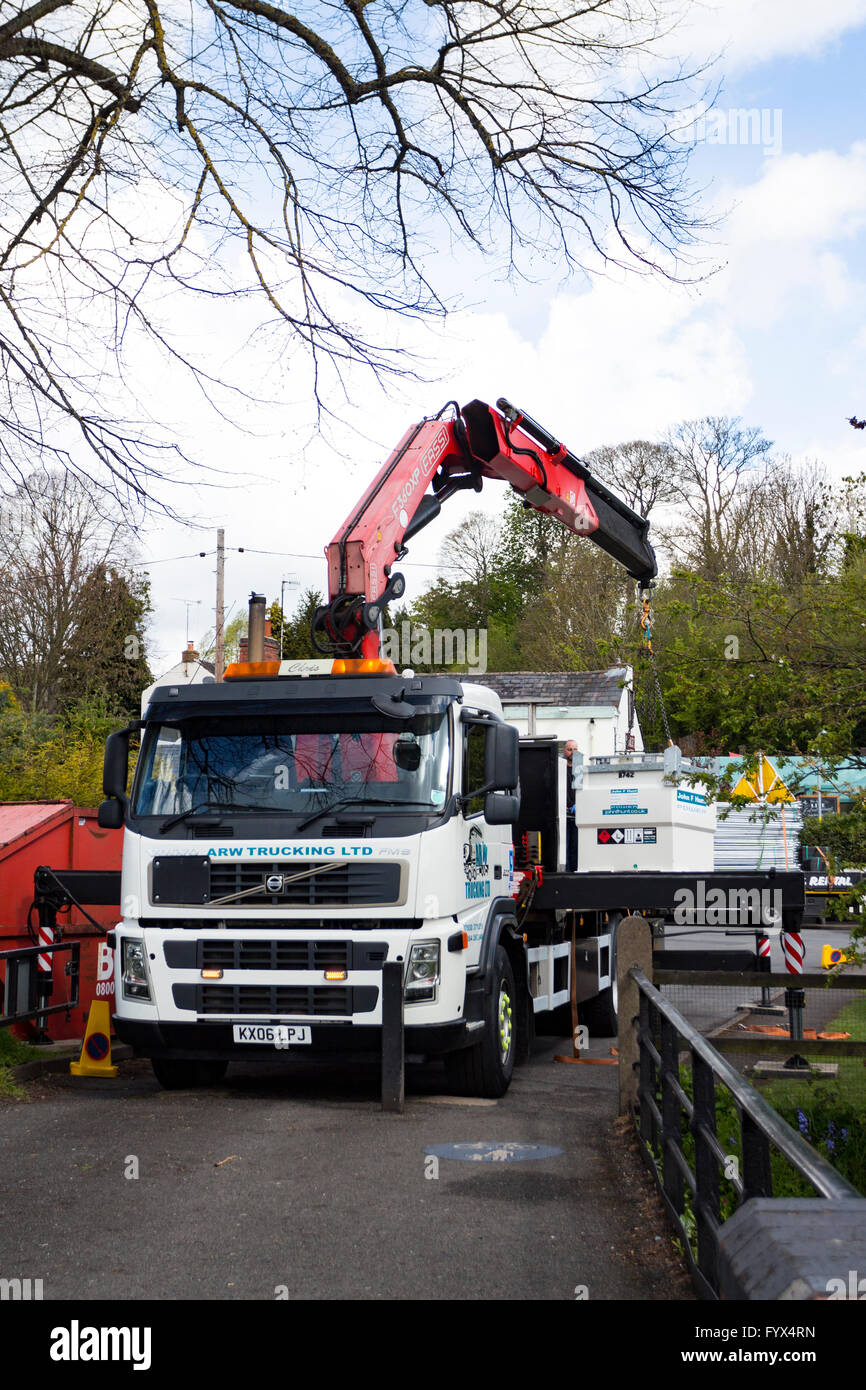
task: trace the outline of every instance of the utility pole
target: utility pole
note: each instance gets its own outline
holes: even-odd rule
[[[217,532],[216,571],[215,655],[215,678],[218,683],[223,680],[224,668],[224,582],[225,560],[224,529],[220,528]]]

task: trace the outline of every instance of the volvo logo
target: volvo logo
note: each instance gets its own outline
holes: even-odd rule
[[[275,894],[282,890],[284,883],[283,875],[277,874],[272,874],[267,877],[265,881],[265,886],[268,892]]]

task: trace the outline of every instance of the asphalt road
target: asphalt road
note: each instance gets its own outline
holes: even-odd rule
[[[50,1076],[28,1085],[29,1100],[3,1102],[0,1120],[0,1277],[42,1278],[45,1300],[138,1299],[188,1300],[357,1299],[659,1300],[693,1298],[652,1185],[616,1114],[617,1067],[561,1065],[552,1057],[566,1045],[543,1038],[501,1102],[465,1101],[446,1096],[436,1069],[409,1070],[405,1114],[384,1115],[378,1103],[376,1070],[304,1064],[232,1065],[225,1085],[211,1091],[162,1092],[145,1062],[123,1062],[117,1081]],[[493,1162],[439,1158],[438,1169],[426,1149],[445,1144],[476,1144],[493,1140],[500,1154]],[[504,1158],[514,1144],[551,1146],[562,1152],[531,1162]],[[609,1040],[595,1044],[596,1056],[609,1055]]]

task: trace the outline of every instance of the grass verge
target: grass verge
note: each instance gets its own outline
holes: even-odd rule
[[[34,1059],[41,1055],[36,1049],[13,1038],[8,1029],[4,1028],[0,1030],[0,1097],[24,1098],[25,1091],[13,1078],[12,1069],[20,1064]]]

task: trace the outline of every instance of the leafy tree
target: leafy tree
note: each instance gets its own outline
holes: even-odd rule
[[[20,710],[20,704],[11,688],[7,682],[0,681],[0,712],[7,711],[16,711]]]
[[[53,712],[92,693],[122,691],[122,708],[137,708],[131,692],[147,685],[149,674],[144,654],[144,621],[149,609],[147,587],[128,566],[132,550],[132,535],[119,508],[107,506],[94,488],[72,475],[55,472],[32,473],[0,507],[0,677],[9,683],[25,710]]]
[[[811,817],[804,821],[800,838],[803,843],[809,845],[819,844],[828,857],[832,857],[838,869],[857,867],[866,867],[866,795],[861,793],[854,801],[851,811],[819,818]]]
[[[442,561],[461,577],[437,580],[415,601],[410,610],[412,621],[432,629],[487,628],[487,669],[584,670],[619,662],[637,632],[633,584],[619,566],[587,539],[568,532],[556,519],[524,506],[520,498],[508,498],[499,527],[485,527],[483,556],[472,545],[482,534],[475,517],[451,533],[442,549]]]
[[[65,708],[89,701],[110,699],[115,708],[132,716],[138,714],[142,691],[154,681],[145,654],[144,624],[151,610],[148,578],[140,576],[129,577],[117,571],[98,566],[91,573],[82,592],[81,617],[66,649],[58,683],[57,700]]]
[[[117,709],[98,702],[84,703],[60,716],[6,707],[0,709],[0,801],[55,800],[69,799],[82,806],[96,806],[102,799],[102,775],[105,739],[118,725]]]
[[[866,561],[857,560],[840,572],[809,577],[793,589],[767,578],[709,580],[691,571],[675,571],[657,590],[655,643],[665,698],[676,735],[702,733],[708,746],[724,751],[763,747],[781,753],[806,752],[819,737],[827,755],[846,755],[866,742],[866,692],[861,675],[866,664],[866,631],[860,618]]]
[[[493,669],[501,669],[513,645],[513,630],[523,606],[523,575],[509,565],[505,549],[503,523],[484,514],[474,514],[447,536],[440,552],[440,562],[447,568],[448,576],[437,581],[415,600],[407,615],[415,625],[434,630],[459,630],[482,629],[487,631],[487,664]]]
[[[853,868],[866,869],[866,793],[860,793],[855,799],[850,812],[805,820],[800,835],[801,843],[808,845],[819,845],[828,861],[830,874]],[[847,922],[854,910],[861,914],[850,932],[849,945],[845,952],[849,964],[860,965],[866,964],[866,886],[865,878],[850,891],[828,901],[827,915]]]
[[[678,524],[666,532],[666,539],[680,565],[712,579],[730,569],[733,558],[738,554],[748,527],[748,511],[739,506],[743,487],[773,445],[757,429],[745,426],[736,418],[707,416],[701,419],[683,421],[670,431],[666,443],[675,461],[676,491],[679,515]]]
[[[323,598],[320,592],[308,587],[301,596],[293,615],[287,619],[283,614],[279,603],[275,601],[268,610],[272,635],[277,639],[282,658],[286,660],[301,660],[321,657],[312,644],[311,633],[312,620],[316,608],[322,605]]]
[[[669,504],[677,499],[683,480],[680,460],[677,453],[669,444],[636,440],[598,448],[583,456],[583,461],[613,491],[643,517],[648,517],[660,505]]]
[[[226,666],[237,661],[239,657],[239,646],[240,638],[246,635],[248,616],[245,611],[241,611],[232,618],[224,628],[224,661]],[[215,633],[213,627],[203,636],[197,644],[197,649],[200,653],[203,660],[213,662],[215,658]]]

